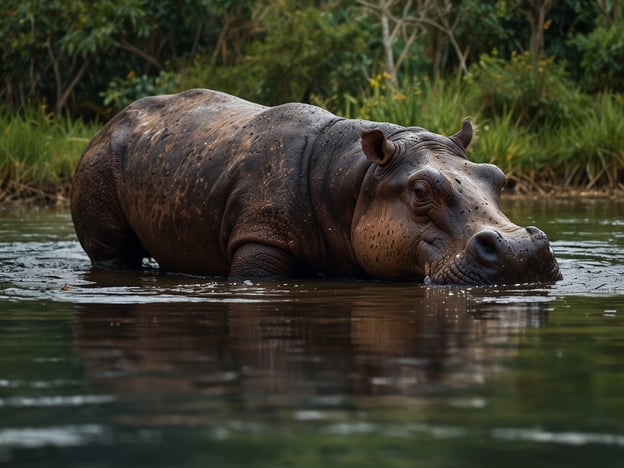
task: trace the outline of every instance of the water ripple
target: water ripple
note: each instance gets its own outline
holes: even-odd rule
[[[101,439],[108,433],[105,427],[95,424],[88,424],[86,425],[80,425],[58,426],[38,428],[16,428],[0,429],[0,446],[6,446],[28,448],[34,448],[50,446],[64,447],[82,445],[86,445],[97,439]]]
[[[114,402],[116,398],[110,395],[64,395],[60,396],[54,396],[32,397],[20,396],[4,398],[0,398],[0,408],[5,407],[21,408],[28,407],[47,407],[70,406],[99,405]]]

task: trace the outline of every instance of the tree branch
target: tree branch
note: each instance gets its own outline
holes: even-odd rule
[[[91,55],[83,62],[80,68],[68,85],[65,90],[57,101],[56,106],[56,113],[60,114],[74,89],[82,78],[91,62],[93,57]]]
[[[60,99],[62,94],[62,82],[59,68],[58,64],[58,60],[54,53],[54,52],[50,38],[48,37],[46,41],[46,46],[51,63],[52,68],[55,79],[56,97],[56,104],[55,108],[58,113]]]
[[[147,54],[139,48],[128,43],[124,40],[120,41],[116,41],[112,44],[118,48],[132,53],[142,58],[149,63],[155,66],[160,70],[164,69],[158,60],[151,56]]]

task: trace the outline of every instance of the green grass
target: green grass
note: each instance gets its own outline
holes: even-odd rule
[[[0,110],[0,201],[18,201],[57,202],[66,198],[72,175],[81,153],[91,137],[96,133],[100,125],[89,125],[63,117],[56,118],[37,109],[26,109],[14,114]]]
[[[587,109],[583,117],[568,128],[558,128],[551,133],[549,143],[552,156],[551,161],[554,171],[562,176],[563,185],[585,185],[589,188],[605,186],[624,186],[624,96],[604,94],[597,97]]]
[[[369,90],[363,97],[345,96],[346,108],[336,110],[346,117],[392,122],[408,126],[422,126],[434,132],[450,135],[459,129],[463,118],[471,116],[477,129],[469,158],[477,162],[488,162],[498,165],[509,176],[508,190],[521,194],[536,193],[556,193],[592,190],[604,193],[624,193],[624,95],[605,94],[593,97],[582,96],[569,112],[576,117],[564,119],[546,116],[542,125],[523,125],[514,110],[506,107],[496,115],[483,111],[476,96],[480,95],[470,82],[453,80],[416,80],[394,87],[381,75],[370,80]],[[64,117],[54,117],[37,109],[27,109],[14,114],[0,110],[0,201],[64,202],[80,155],[90,139],[100,129],[101,124],[87,124]]]
[[[349,104],[346,109],[337,111],[342,115],[348,118],[356,118],[377,121],[391,122],[406,126],[416,126],[423,127],[433,132],[445,134],[454,133],[460,129],[463,118],[470,116],[465,90],[457,80],[437,81],[433,82],[427,79],[412,81],[393,87],[384,75],[378,75],[370,80],[370,91],[362,98],[348,97]]]

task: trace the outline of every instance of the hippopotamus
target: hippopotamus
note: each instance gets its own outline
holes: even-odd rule
[[[71,196],[72,218],[79,241],[95,267],[140,268],[145,258],[154,258],[163,271],[195,275],[259,280],[293,277],[370,279],[456,285],[481,285],[553,282],[562,278],[547,236],[536,227],[520,227],[509,220],[498,205],[506,177],[495,165],[470,162],[466,156],[474,130],[468,118],[457,133],[447,137],[416,127],[406,127],[391,123],[342,118],[316,106],[296,102],[268,107],[212,90],[193,89],[178,94],[147,97],[134,102],[110,120],[89,143],[76,167]]]

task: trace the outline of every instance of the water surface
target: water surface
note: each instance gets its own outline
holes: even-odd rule
[[[143,272],[95,272],[77,243],[67,211],[26,210],[0,211],[0,465],[23,467],[46,466],[217,466],[222,467],[391,466],[622,466],[624,446],[624,203],[610,202],[506,202],[512,220],[547,231],[559,260],[564,279],[557,284],[492,288],[427,287],[423,285],[344,281],[231,282],[162,274],[148,264]]]

